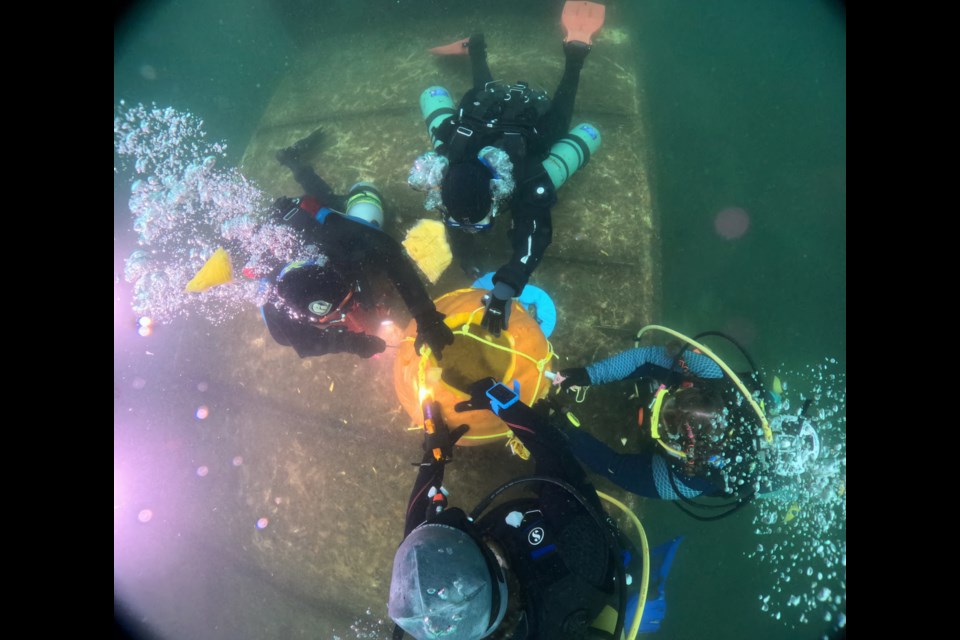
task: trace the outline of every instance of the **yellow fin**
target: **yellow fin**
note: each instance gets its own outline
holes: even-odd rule
[[[222,247],[217,249],[190,281],[186,286],[185,291],[190,292],[202,292],[212,287],[232,281],[232,264],[228,253]]]
[[[773,391],[779,395],[783,395],[783,389],[782,384],[778,376],[775,376],[773,382]]]
[[[435,283],[452,261],[452,253],[446,237],[446,231],[442,221],[423,219],[409,229],[402,244],[410,257],[431,283]]]
[[[800,509],[798,503],[793,503],[787,511],[783,520],[784,523],[787,523],[793,520],[799,513]]]

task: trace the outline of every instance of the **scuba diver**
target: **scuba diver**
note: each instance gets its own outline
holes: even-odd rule
[[[448,229],[453,251],[465,273],[474,280],[483,273],[478,262],[475,234],[491,229],[501,208],[512,208],[512,223],[508,234],[512,247],[511,260],[495,271],[493,291],[486,298],[486,309],[480,324],[496,337],[508,326],[511,299],[519,295],[541,260],[552,239],[551,209],[557,201],[556,190],[578,169],[586,164],[601,142],[599,132],[590,124],[580,124],[569,130],[582,66],[592,47],[592,35],[603,26],[604,7],[596,2],[567,2],[563,12],[565,69],[552,100],[542,91],[524,83],[495,82],[487,63],[485,39],[481,33],[431,51],[440,54],[469,54],[474,85],[463,96],[456,110],[449,92],[441,86],[428,87],[420,97],[421,110],[435,149],[417,157],[407,182],[415,190],[428,192],[424,208],[439,211]]]
[[[679,338],[665,346],[637,346],[590,365],[560,370],[552,382],[564,391],[625,380],[635,380],[635,395],[638,399],[638,423],[645,438],[643,452],[619,454],[589,433],[564,421],[563,431],[574,454],[586,467],[626,490],[644,497],[687,502],[698,496],[728,498],[734,502],[713,507],[733,507],[717,517],[699,517],[684,509],[691,516],[707,520],[717,519],[742,506],[756,494],[773,493],[791,478],[804,471],[819,454],[819,444],[813,424],[799,416],[778,417],[772,427],[766,415],[778,413],[777,394],[762,389],[759,374],[748,354],[734,341],[720,332],[707,332],[690,339],[664,327],[650,326],[640,332],[658,328]],[[748,374],[736,374],[696,339],[717,334],[731,341],[745,355],[753,370]]]
[[[375,295],[369,275],[374,272],[388,278],[417,322],[415,349],[419,352],[425,342],[440,360],[443,348],[453,342],[453,333],[444,323],[444,314],[438,311],[399,243],[382,230],[384,219],[380,194],[371,183],[359,182],[344,196],[335,194],[330,186],[303,159],[303,155],[322,140],[322,130],[318,130],[308,137],[277,153],[278,161],[288,167],[307,195],[297,198],[278,198],[273,206],[272,217],[277,223],[290,226],[298,232],[306,248],[306,256],[270,271],[265,280],[275,290],[274,300],[261,305],[262,317],[276,343],[294,348],[301,358],[345,352],[368,358],[386,349],[385,340],[366,331],[368,327],[378,326],[384,314],[382,296]]]
[[[621,638],[626,609],[626,584],[633,583],[625,573],[623,551],[630,546],[612,519],[603,511],[598,494],[557,429],[551,425],[545,414],[519,401],[518,391],[488,377],[469,385],[470,399],[455,405],[456,412],[491,410],[512,428],[536,460],[535,476],[513,480],[495,490],[470,513],[447,505],[447,490],[443,485],[445,464],[452,459],[452,447],[469,428],[463,424],[450,431],[441,418],[439,403],[424,402],[424,453],[406,510],[404,538],[394,557],[388,611],[395,624],[393,639],[400,640],[405,632],[420,640],[449,636],[467,640],[489,637],[534,640]],[[510,487],[533,482],[536,495],[503,501],[484,515],[486,508]],[[617,620],[602,631],[594,627],[600,613],[609,613],[611,605]]]

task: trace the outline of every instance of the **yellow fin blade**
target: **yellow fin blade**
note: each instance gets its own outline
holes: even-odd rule
[[[212,287],[232,281],[232,264],[228,253],[222,247],[217,249],[190,281],[186,286],[185,291],[190,292],[202,292]]]

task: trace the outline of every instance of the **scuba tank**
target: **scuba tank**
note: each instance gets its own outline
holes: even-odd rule
[[[581,123],[576,126],[566,135],[553,144],[547,158],[541,163],[555,188],[559,188],[567,179],[588,162],[591,156],[599,147],[601,143],[601,137],[599,132],[594,126],[587,123]]]
[[[358,182],[352,186],[347,195],[346,203],[344,207],[346,216],[363,222],[378,229],[382,229],[384,220],[382,200],[379,192],[373,184],[368,182]]]
[[[445,88],[438,86],[431,86],[422,92],[420,99],[421,112],[435,149],[444,142],[436,137],[436,130],[447,120],[455,115],[454,103],[449,93]]]

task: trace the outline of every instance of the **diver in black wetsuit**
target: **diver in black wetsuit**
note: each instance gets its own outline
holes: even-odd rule
[[[620,637],[592,629],[591,624],[606,605],[621,610],[615,583],[624,584],[619,552],[626,543],[600,505],[599,497],[559,432],[541,414],[520,402],[514,391],[488,377],[470,386],[471,399],[456,405],[456,411],[494,410],[510,427],[536,460],[536,496],[506,501],[482,516],[483,503],[469,516],[458,508],[448,508],[443,480],[445,463],[450,459],[453,445],[469,429],[463,424],[450,432],[440,417],[439,407],[425,410],[433,432],[425,429],[424,454],[406,511],[404,539],[395,556],[389,599],[389,614],[397,625],[393,638],[402,638],[404,630],[419,640],[447,635],[468,640],[486,637],[525,640],[551,640]]]
[[[277,153],[278,160],[290,169],[306,193],[302,198],[278,198],[272,212],[276,220],[297,230],[311,254],[276,269],[265,280],[276,288],[276,302],[268,302],[261,307],[263,318],[273,338],[280,344],[293,347],[301,358],[344,352],[368,358],[385,350],[386,341],[366,331],[377,320],[379,302],[374,293],[372,275],[386,277],[396,289],[417,323],[416,351],[426,342],[440,360],[443,347],[453,342],[453,334],[443,321],[445,315],[437,311],[412,265],[396,240],[382,231],[383,213],[380,195],[373,185],[361,182],[353,186],[346,196],[339,195],[300,158],[305,147],[316,143],[319,133]]]
[[[428,197],[426,207],[439,209],[452,233],[448,234],[462,269],[472,277],[480,277],[474,234],[490,229],[501,206],[512,208],[512,222],[509,237],[512,247],[512,258],[495,272],[493,293],[489,296],[481,325],[497,337],[508,325],[511,298],[519,296],[552,240],[551,208],[557,203],[556,190],[566,178],[589,160],[591,149],[599,145],[599,133],[586,123],[568,134],[582,66],[591,48],[586,42],[570,41],[563,45],[566,62],[563,76],[552,98],[520,81],[516,84],[494,82],[487,62],[484,35],[475,33],[464,45],[469,49],[474,86],[465,93],[455,111],[446,89],[431,86],[421,98],[421,108],[436,148],[417,159],[408,182],[415,189],[440,193]],[[544,161],[552,156],[558,168],[548,172]]]

